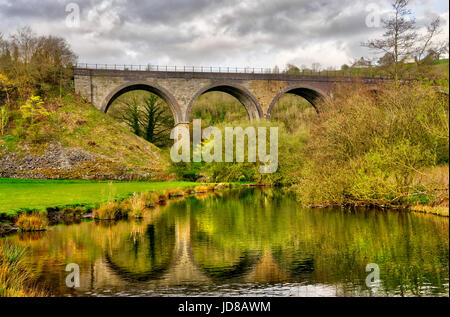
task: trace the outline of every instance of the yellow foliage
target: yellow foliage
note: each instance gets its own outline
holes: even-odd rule
[[[1,73],[0,74],[0,86],[1,86],[3,90],[8,88],[9,87],[13,86],[12,82],[11,82],[7,76]]]
[[[121,213],[120,203],[116,202],[110,202],[108,203],[103,205],[93,211],[93,218],[99,220],[114,220],[119,218]]]
[[[24,119],[29,119],[32,123],[38,118],[46,117],[50,114],[47,109],[43,106],[44,102],[42,100],[40,96],[36,96],[32,95],[31,97],[27,99],[26,103],[20,107],[20,112],[21,112]]]
[[[19,217],[16,223],[16,226],[22,231],[30,232],[31,231],[39,231],[46,230],[48,223],[48,221],[46,215],[42,213],[38,212],[31,213],[33,214],[22,213]]]

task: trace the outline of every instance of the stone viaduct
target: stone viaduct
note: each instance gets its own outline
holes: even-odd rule
[[[142,70],[116,69],[106,66],[102,70],[98,65],[94,68],[86,66],[76,66],[74,78],[76,92],[99,109],[106,112],[116,98],[127,92],[135,90],[144,90],[154,93],[164,100],[173,113],[176,125],[189,123],[192,109],[195,102],[202,94],[213,91],[218,91],[227,93],[238,99],[246,109],[250,120],[256,120],[262,118],[270,119],[271,111],[278,100],[283,94],[290,93],[303,97],[315,106],[318,100],[327,96],[332,96],[333,89],[340,84],[350,84],[357,81],[367,85],[369,90],[373,90],[384,80],[379,78],[356,78],[327,76],[326,72],[321,75],[293,75],[250,71],[223,72],[223,68],[216,72],[207,68],[201,71],[184,69],[174,71],[146,69]]]

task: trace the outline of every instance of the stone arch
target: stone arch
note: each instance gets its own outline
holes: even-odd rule
[[[262,109],[259,103],[252,93],[244,87],[235,84],[225,83],[215,83],[205,87],[204,87],[197,92],[189,104],[187,109],[185,118],[186,122],[189,122],[193,105],[200,96],[206,93],[215,91],[222,92],[226,93],[236,98],[244,107],[248,115],[250,120],[257,120],[264,117]]]
[[[306,85],[302,85],[298,86],[290,86],[281,91],[273,100],[269,106],[266,118],[270,119],[273,108],[277,102],[283,95],[288,93],[296,95],[301,97],[307,100],[314,107],[317,112],[319,112],[317,105],[318,100],[324,98],[327,94],[323,91],[314,87]]]
[[[106,113],[111,105],[117,98],[125,93],[138,90],[142,90],[147,91],[156,95],[162,99],[167,104],[171,111],[174,117],[175,125],[182,122],[182,113],[178,104],[175,98],[164,88],[158,85],[152,83],[144,82],[128,82],[118,87],[117,87],[107,95],[103,101],[100,109]]]

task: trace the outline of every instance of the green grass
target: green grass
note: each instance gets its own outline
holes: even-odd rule
[[[187,182],[97,182],[77,180],[31,180],[9,179],[0,179],[0,214],[11,216],[15,215],[21,210],[38,210],[43,211],[50,208],[79,205],[83,205],[92,206],[109,201],[119,199],[123,199],[135,193],[164,190],[174,188],[184,188],[194,186],[199,184]]]
[[[434,61],[434,65],[449,64],[449,59],[441,59],[443,60]]]

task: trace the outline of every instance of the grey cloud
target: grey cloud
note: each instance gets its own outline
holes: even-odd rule
[[[74,0],[70,1],[30,0],[0,0],[0,26],[3,33],[11,32],[15,26],[30,24],[37,32],[44,30],[68,37],[81,60],[91,62],[144,63],[157,63],[217,65],[231,62],[233,66],[263,66],[274,67],[275,59],[281,56],[292,56],[291,52],[307,51],[311,47],[346,52],[340,57],[330,56],[329,60],[321,64],[338,66],[354,58],[370,54],[367,50],[359,46],[361,42],[380,33],[380,29],[371,29],[365,26],[366,6],[374,0],[188,0],[153,0],[149,1],[133,0]],[[63,22],[66,16],[65,7],[68,2],[78,3],[82,11],[81,29],[68,29]],[[379,5],[385,8],[389,8],[388,0],[383,0]],[[442,13],[431,10],[427,15]],[[286,64],[291,57],[287,57],[281,61]],[[297,58],[292,57],[298,64],[303,62]],[[419,12],[420,19],[424,16],[426,12]],[[314,60],[314,55],[307,59]]]

